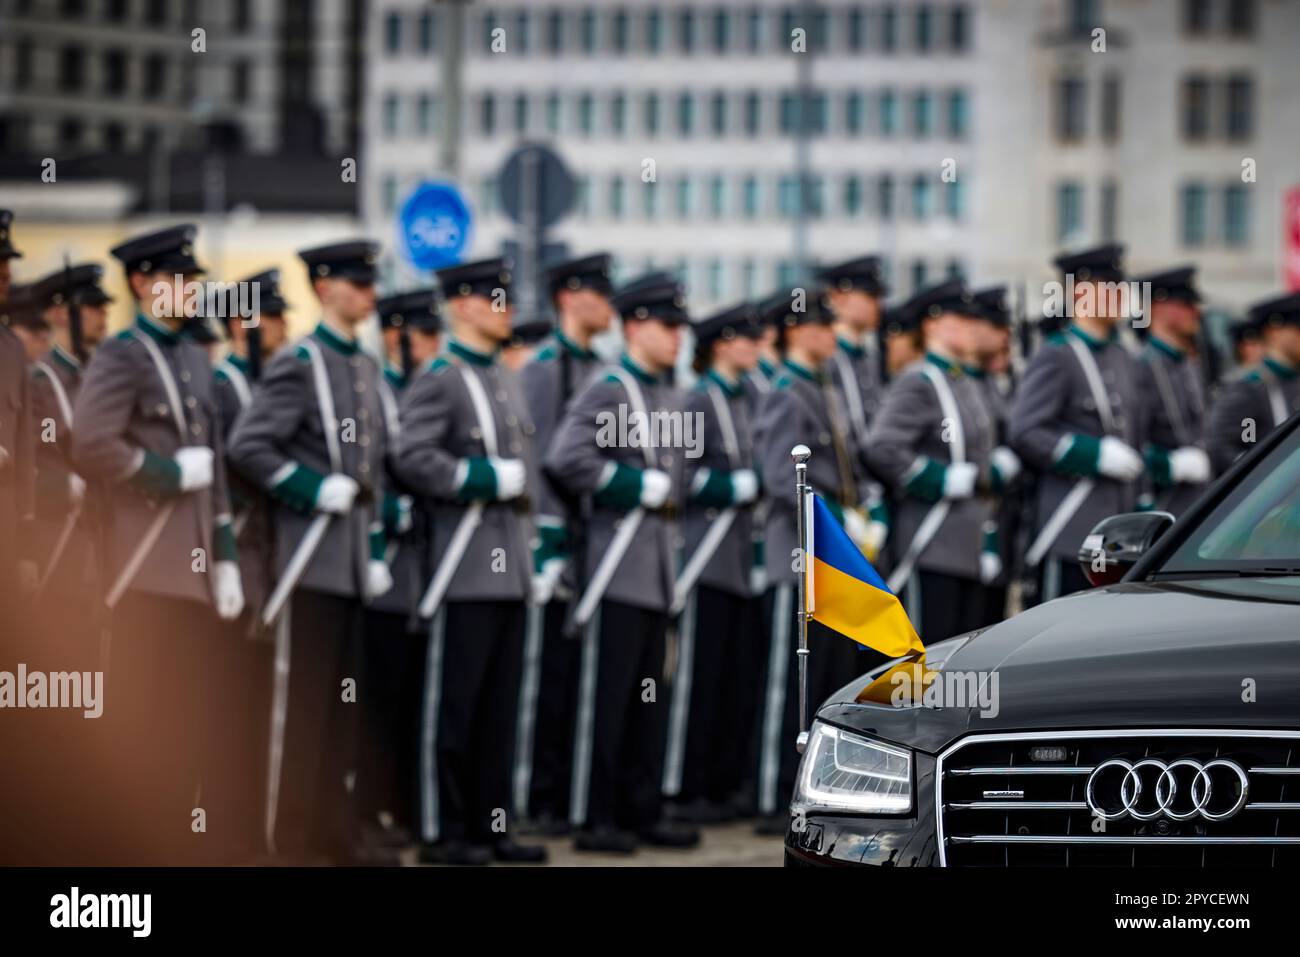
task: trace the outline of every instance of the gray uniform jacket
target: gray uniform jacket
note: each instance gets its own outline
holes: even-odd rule
[[[493,357],[477,353],[452,340],[445,353],[424,366],[406,388],[401,399],[401,434],[394,462],[395,471],[406,487],[419,495],[427,509],[428,569],[432,577],[459,522],[473,501],[484,501],[481,523],[475,531],[444,596],[448,601],[523,600],[528,595],[531,572],[529,502],[536,498],[537,470],[533,447],[533,426],[516,376]],[[489,456],[523,460],[527,471],[526,498],[502,503],[494,499],[495,477],[485,460]],[[466,375],[479,384],[488,409],[480,412],[473,399]]]
[[[826,374],[812,371],[787,361],[762,400],[755,430],[755,441],[761,481],[769,504],[764,537],[765,566],[769,585],[791,584],[797,581],[793,558],[798,545],[794,465],[790,453],[794,446],[804,444],[811,450],[807,475],[813,490],[835,507],[853,504],[857,493],[853,465],[859,453],[849,429],[842,396]]]
[[[231,468],[270,496],[276,576],[282,573],[312,521],[317,492],[323,479],[334,472],[350,476],[362,488],[348,514],[331,517],[320,544],[297,586],[309,591],[364,600],[367,566],[370,557],[381,557],[385,543],[381,516],[386,487],[384,461],[387,437],[379,389],[380,371],[377,359],[321,323],[307,338],[278,352],[267,365],[249,406],[237,419],[230,443]],[[320,357],[335,421],[327,433],[318,393],[313,351]],[[337,463],[332,461],[330,433],[337,438]]]
[[[247,609],[259,612],[270,592],[270,580],[273,574],[272,558],[273,534],[270,507],[263,490],[234,471],[229,475],[231,504],[239,550],[242,585]],[[228,446],[236,421],[252,401],[253,388],[245,361],[232,354],[217,365],[214,373],[216,393],[224,440]]]
[[[1300,374],[1269,358],[1265,358],[1259,365],[1242,371],[1224,387],[1211,408],[1207,427],[1209,451],[1216,474],[1222,474],[1238,456],[1252,448],[1300,408]]]
[[[392,589],[372,600],[374,610],[396,614],[411,615],[416,606],[425,583],[427,555],[425,551],[427,527],[427,519],[422,509],[416,510],[411,519],[411,528],[399,535],[396,526],[396,514],[391,507],[385,517],[387,540],[387,553],[393,584]],[[407,492],[396,470],[396,461],[401,445],[400,396],[405,387],[400,374],[394,375],[386,370],[380,385],[380,395],[385,411],[388,439],[386,471],[390,497]]]
[[[691,559],[708,529],[727,507],[736,507],[735,516],[728,531],[702,572],[699,583],[743,597],[750,597],[750,571],[753,555],[752,533],[754,505],[733,506],[730,472],[740,469],[756,469],[748,398],[741,385],[727,382],[713,372],[707,372],[687,396],[687,412],[701,422],[702,449],[700,457],[686,459],[684,478],[689,491],[684,518],[685,562]]]
[[[870,427],[883,398],[884,385],[881,380],[879,356],[875,347],[858,345],[839,337],[837,351],[828,364],[832,378],[843,396],[848,419],[859,454],[855,466],[857,476],[859,500],[874,506],[883,499],[883,491],[880,484],[872,474],[865,455]]]
[[[596,374],[584,389],[574,397],[545,456],[544,467],[573,497],[591,496],[592,502],[581,582],[585,588],[625,515],[639,504],[640,472],[648,468],[647,453],[659,470],[668,474],[672,483],[669,501],[673,509],[681,509],[684,487],[684,449],[669,441],[650,447],[633,432],[633,403],[617,373],[610,368]],[[663,613],[670,609],[680,535],[670,509],[646,511],[632,546],[621,559],[603,598]],[[639,385],[647,414],[668,413],[657,420],[662,423],[680,423],[685,437],[684,396],[661,377],[651,377],[624,356],[617,368]],[[655,431],[655,437],[662,440],[663,431]]]
[[[1073,328],[1044,342],[1030,362],[1013,406],[1009,432],[1010,443],[1027,467],[1038,471],[1033,541],[1081,477],[1091,477],[1095,486],[1046,551],[1048,557],[1074,562],[1082,541],[1103,518],[1134,509],[1138,484],[1121,482],[1096,474],[1096,446],[1107,433],[1083,367],[1065,336],[1073,336],[1086,345],[1097,366],[1114,417],[1116,437],[1140,452],[1145,441],[1135,359],[1116,341],[1100,342]]]
[[[30,524],[34,516],[35,440],[28,413],[30,384],[27,357],[23,344],[7,326],[0,325],[0,446],[4,451],[0,453],[0,593],[15,581],[17,560],[31,557]]]
[[[132,327],[100,344],[86,369],[74,403],[73,465],[85,479],[102,481],[107,487],[108,554],[99,560],[108,571],[109,588],[128,563],[160,509],[172,507],[166,523],[129,587],[137,591],[210,603],[209,575],[195,568],[211,569],[214,561],[235,559],[222,436],[211,367],[204,348],[139,315]],[[172,457],[181,446],[208,446],[214,450],[214,476],[211,488],[180,494],[179,474]],[[195,548],[202,548],[207,562],[196,565]],[[159,358],[171,375],[165,378],[154,359]]]
[[[1138,366],[1140,395],[1147,422],[1147,444],[1144,450],[1155,507],[1180,516],[1194,501],[1205,487],[1202,483],[1174,483],[1169,472],[1169,454],[1180,447],[1196,446],[1205,450],[1205,401],[1199,363],[1151,336],[1140,354]]]
[[[885,479],[897,497],[898,504],[892,533],[897,539],[896,560],[901,558],[927,515],[942,498],[945,469],[957,460],[977,465],[981,479],[976,488],[986,488],[992,450],[996,442],[996,424],[983,393],[983,382],[964,373],[959,365],[931,355],[903,370],[887,390],[870,432],[867,457],[874,471]],[[943,521],[916,559],[914,568],[967,579],[979,579],[979,560],[985,526],[992,514],[992,502],[978,491],[971,497],[950,500]],[[942,402],[940,388],[930,376],[937,376],[949,387],[956,413],[955,422]]]
[[[43,574],[58,540],[75,507],[71,497],[72,453],[72,405],[79,389],[82,370],[80,362],[56,345],[31,366],[30,409],[31,431],[42,438],[35,449],[36,475],[34,554]],[[82,532],[69,539],[61,565],[69,569],[67,549],[78,549],[81,562],[88,560],[89,538],[83,525]]]

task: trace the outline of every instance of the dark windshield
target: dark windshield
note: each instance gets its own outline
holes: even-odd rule
[[[1272,570],[1300,572],[1300,429],[1293,429],[1290,435],[1242,477],[1239,483],[1199,524],[1160,568],[1160,572],[1176,573],[1210,571],[1265,573]]]

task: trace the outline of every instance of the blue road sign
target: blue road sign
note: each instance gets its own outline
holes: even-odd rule
[[[399,234],[404,255],[416,267],[422,269],[436,269],[459,262],[468,244],[472,220],[471,212],[459,190],[451,183],[438,181],[420,183],[403,204],[399,218]]]

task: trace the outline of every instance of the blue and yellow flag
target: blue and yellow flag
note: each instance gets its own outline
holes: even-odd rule
[[[892,658],[923,654],[924,647],[899,600],[849,537],[819,495],[809,495],[811,504],[806,522],[808,533],[808,559],[805,566],[807,611],[810,618],[843,635]]]

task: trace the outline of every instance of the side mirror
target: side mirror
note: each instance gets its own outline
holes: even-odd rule
[[[1096,525],[1082,543],[1077,558],[1080,567],[1088,581],[1095,587],[1117,583],[1137,561],[1172,525],[1175,519],[1171,513],[1159,511],[1125,513],[1109,517]]]

